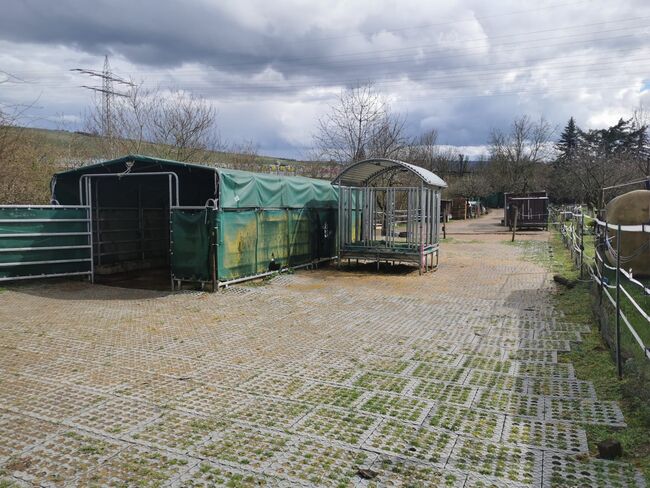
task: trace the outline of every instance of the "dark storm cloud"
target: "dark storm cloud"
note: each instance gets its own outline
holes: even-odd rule
[[[33,83],[28,86],[13,86],[0,95],[6,101],[26,101],[38,97],[45,121],[52,119],[55,110],[80,113],[86,100],[78,87],[82,82],[67,71],[76,66],[100,68],[103,55],[109,53],[116,72],[154,85],[171,86],[191,91],[213,100],[219,111],[222,130],[229,139],[253,139],[272,151],[308,145],[315,121],[340,88],[368,80],[389,97],[395,110],[408,114],[410,131],[437,128],[444,143],[460,145],[484,145],[493,127],[506,128],[517,114],[545,115],[555,126],[574,114],[583,125],[598,124],[629,112],[649,93],[639,94],[650,60],[650,6],[641,0],[614,3],[603,0],[577,0],[571,4],[522,2],[514,0],[433,2],[413,0],[302,2],[255,0],[132,1],[17,0],[4,3],[0,17],[0,69],[9,69]]]

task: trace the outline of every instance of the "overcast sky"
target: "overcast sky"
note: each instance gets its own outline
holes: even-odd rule
[[[92,81],[68,70],[75,67],[101,69],[106,53],[116,74],[142,81],[147,85],[184,89],[208,98],[218,110],[221,137],[232,142],[253,140],[263,153],[297,158],[309,151],[318,116],[325,112],[343,87],[370,80],[389,98],[393,109],[407,115],[410,134],[434,128],[439,131],[441,143],[463,147],[470,156],[480,152],[492,128],[507,128],[516,115],[542,116],[561,128],[572,114],[582,128],[602,127],[632,113],[642,102],[650,108],[650,3],[646,0],[527,1],[515,0],[350,0],[346,1],[224,0],[13,0],[3,2],[0,18],[0,69],[21,78],[0,85],[0,104],[36,103],[29,113],[31,125],[79,130],[84,111],[92,102],[92,93],[79,87]]]

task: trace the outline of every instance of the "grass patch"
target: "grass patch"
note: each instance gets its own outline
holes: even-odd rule
[[[597,454],[596,443],[609,438],[619,439],[622,444],[624,452],[622,460],[632,463],[641,470],[647,482],[650,483],[650,407],[638,395],[637,377],[632,375],[624,375],[623,380],[618,380],[616,366],[608,346],[600,334],[593,314],[592,303],[591,283],[581,280],[573,289],[558,288],[552,299],[557,309],[564,313],[567,321],[573,323],[590,325],[591,332],[583,335],[583,342],[573,346],[571,352],[559,354],[558,361],[570,362],[574,365],[577,378],[593,382],[598,399],[616,401],[620,404],[627,424],[626,428],[586,425],[588,443],[592,456]],[[539,243],[529,244],[533,241],[520,241],[518,245],[539,251],[530,257],[554,272],[559,273],[570,279],[578,278],[579,274],[571,258],[570,252],[565,248],[559,233],[552,231],[546,250],[547,257],[540,254],[544,249]]]

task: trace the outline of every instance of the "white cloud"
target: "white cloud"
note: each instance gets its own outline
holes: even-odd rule
[[[570,4],[523,3],[514,0],[433,2],[422,0],[377,0],[318,2],[243,0],[236,2],[196,0],[186,2],[183,9],[173,8],[163,2],[117,0],[88,3],[81,0],[34,0],[6,4],[0,19],[0,68],[31,82],[24,84],[2,84],[0,103],[25,104],[37,101],[30,113],[32,124],[52,126],[57,119],[75,125],[92,96],[79,86],[94,81],[68,71],[73,67],[101,68],[104,53],[110,52],[112,65],[118,74],[145,80],[147,85],[185,89],[211,99],[218,108],[222,133],[230,140],[254,140],[270,151],[294,156],[310,143],[317,120],[343,87],[356,81],[375,80],[377,88],[386,94],[395,110],[408,114],[410,130],[438,129],[441,142],[462,147],[471,157],[483,151],[491,127],[506,129],[514,117],[527,113],[534,118],[542,115],[559,128],[573,115],[583,128],[602,127],[631,114],[641,101],[650,106],[650,92],[647,88],[650,57],[649,3],[642,1],[578,0]]]

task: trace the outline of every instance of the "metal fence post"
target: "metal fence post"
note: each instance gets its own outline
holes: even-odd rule
[[[604,262],[605,256],[601,254],[600,259],[600,269],[601,271],[600,276],[601,280],[600,287],[599,305],[602,309],[603,296],[604,294],[605,278],[605,267]],[[598,246],[604,247],[607,245],[606,240],[608,237],[608,228],[606,220],[604,225],[603,230],[600,234],[600,237],[596,245],[596,253],[598,256]]]
[[[621,313],[620,308],[620,262],[621,224],[619,223],[617,227],[616,240],[617,238],[616,249],[616,359],[619,379],[623,378],[622,377],[621,343],[620,317]]]
[[[581,214],[580,240],[580,275],[580,279],[583,279],[583,265],[584,243],[584,214]]]

